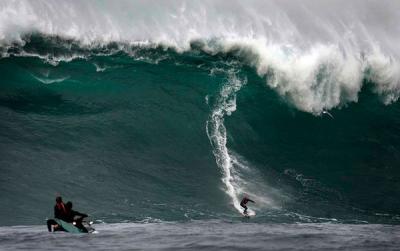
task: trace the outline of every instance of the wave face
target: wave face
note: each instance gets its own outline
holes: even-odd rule
[[[400,93],[399,38],[400,4],[396,1],[324,1],[310,1],[203,1],[199,3],[187,1],[120,1],[116,3],[101,1],[0,1],[0,114],[2,118],[0,125],[0,203],[9,207],[0,208],[0,225],[41,224],[44,218],[51,216],[52,202],[56,192],[73,201],[78,210],[82,208],[99,220],[108,222],[207,219],[240,219],[240,198],[246,194],[255,200],[250,211],[258,222],[375,222],[398,223],[400,189],[395,185],[399,177],[399,106],[397,102]]]

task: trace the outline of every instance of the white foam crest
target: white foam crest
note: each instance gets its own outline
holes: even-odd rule
[[[373,83],[376,83],[374,91],[382,97],[385,104],[389,104],[393,102],[397,101],[400,95],[400,63],[392,57],[385,56],[378,48],[373,53],[367,56],[366,62],[366,66],[368,71],[367,75],[367,79]]]
[[[60,2],[56,0],[1,0],[0,5],[0,40],[3,44],[22,40],[23,35],[35,32],[78,40],[85,44],[116,42],[123,42],[138,45],[162,44],[181,49],[187,49],[192,41],[199,39],[207,40],[217,38],[262,38],[278,44],[289,43],[302,47],[320,42],[339,44],[348,39],[365,40],[365,35],[360,31],[360,25],[369,27],[368,34],[392,52],[398,51],[399,27],[391,25],[398,23],[400,16],[395,10],[400,8],[399,2],[394,0],[385,0],[378,3],[355,0],[350,3],[342,0],[321,2],[314,0],[293,1],[253,0],[244,2],[240,1],[206,0],[199,2],[180,0],[161,1],[151,0],[141,0],[99,1],[91,0],[81,1],[77,0]],[[334,16],[331,11],[336,11]]]
[[[385,55],[379,46],[371,44],[371,51],[365,52],[359,51],[350,43],[340,45],[317,43],[306,49],[302,49],[292,44],[277,44],[268,42],[264,39],[231,38],[220,41],[216,41],[211,46],[206,46],[204,50],[211,53],[219,52],[226,53],[233,53],[237,56],[256,68],[258,74],[266,78],[266,84],[288,100],[292,104],[300,110],[318,115],[327,110],[344,105],[350,102],[356,102],[366,76],[374,85],[375,92],[383,97],[386,104],[396,101],[400,95],[400,62],[392,56]]]
[[[307,50],[300,50],[290,45],[281,46],[273,44],[265,46],[263,42],[253,41],[247,45],[257,59],[252,61],[260,76],[267,76],[267,85],[274,89],[282,96],[286,98],[299,109],[308,112],[319,114],[324,110],[339,106],[348,102],[357,101],[358,95],[362,85],[363,73],[363,65],[359,58],[353,55],[346,55],[336,46],[318,44]]]
[[[85,56],[81,54],[63,55],[56,56],[48,53],[43,55],[41,54],[22,51],[23,52],[15,53],[11,53],[6,56],[25,57],[32,57],[39,58],[49,64],[53,66],[57,66],[60,62],[70,62],[77,59],[86,59],[86,56]]]
[[[376,84],[375,92],[384,98],[385,104],[398,100],[400,90],[399,76],[400,42],[400,1],[394,0],[373,1],[353,0],[320,1],[316,0],[289,1],[261,0],[240,1],[206,0],[200,2],[180,0],[160,1],[153,0],[87,1],[27,0],[0,0],[0,44],[4,48],[15,42],[25,44],[24,35],[36,32],[46,35],[57,36],[74,40],[85,46],[97,46],[114,42],[142,47],[157,47],[172,48],[179,52],[190,50],[192,41],[201,41],[204,51],[213,54],[224,52],[235,52],[256,68],[261,77],[267,75],[267,84],[285,98],[298,109],[315,114],[356,101],[360,92],[365,70],[369,71],[371,80]],[[9,55],[3,50],[3,56]]]

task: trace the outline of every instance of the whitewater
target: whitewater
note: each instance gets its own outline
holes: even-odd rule
[[[0,243],[6,250],[23,249],[29,246],[36,250],[53,249],[56,242],[67,250],[69,244],[97,249],[191,249],[330,250],[338,248],[350,250],[395,250],[400,214],[399,207],[400,113],[400,2],[392,0],[318,1],[314,0],[238,1],[208,0],[199,2],[179,0],[163,1],[106,1],[0,0],[0,204],[5,206],[0,208]],[[75,209],[90,214],[98,233],[89,237],[46,233],[45,220],[52,217],[53,197],[60,192],[66,201],[73,200]],[[250,218],[243,218],[240,202],[245,195],[256,202],[248,203]]]
[[[180,52],[191,50],[193,43],[204,51],[211,54],[233,52],[255,68],[261,77],[269,74],[273,76],[268,85],[290,101],[299,109],[317,114],[326,109],[330,109],[351,102],[356,102],[362,86],[362,81],[365,77],[375,83],[374,91],[382,97],[385,103],[396,101],[399,95],[399,29],[397,25],[399,17],[397,1],[369,1],[367,5],[362,1],[329,1],[322,3],[315,1],[269,1],[265,2],[251,1],[244,3],[237,1],[227,3],[223,1],[205,1],[201,3],[194,3],[186,1],[172,1],[161,4],[156,1],[122,1],[116,5],[109,2],[99,2],[94,1],[59,3],[55,1],[2,1],[1,10],[0,42],[6,47],[14,43],[25,44],[24,35],[35,33],[75,40],[82,46],[90,48],[107,45],[114,42],[130,46],[172,48]]]

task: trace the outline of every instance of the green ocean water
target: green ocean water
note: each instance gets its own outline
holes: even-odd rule
[[[301,111],[287,98],[268,86],[274,79],[274,72],[261,76],[242,56],[243,52],[234,50],[226,53],[208,53],[193,44],[191,50],[182,53],[160,47],[150,48],[130,46],[128,52],[111,43],[108,47],[83,48],[70,41],[54,38],[48,40],[40,36],[33,36],[25,45],[6,48],[8,54],[0,59],[0,212],[0,225],[42,224],[44,219],[52,216],[52,207],[56,193],[73,202],[77,210],[90,214],[95,220],[107,222],[166,221],[187,221],[195,219],[222,219],[241,221],[240,213],[233,207],[235,195],[238,199],[246,193],[255,198],[256,204],[249,205],[257,214],[253,222],[304,222],[385,223],[397,224],[399,220],[400,136],[399,106],[397,102],[386,106],[374,92],[374,84],[366,76],[357,102],[350,102],[320,114],[314,114]],[[229,180],[235,187],[234,196],[228,194],[225,166],[233,176]]]

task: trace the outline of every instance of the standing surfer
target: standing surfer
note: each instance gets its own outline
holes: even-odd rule
[[[244,208],[243,214],[247,215],[247,211],[248,207],[245,205],[249,202],[255,203],[256,202],[250,199],[247,196],[243,196],[245,197],[241,200],[240,205],[240,206]]]

